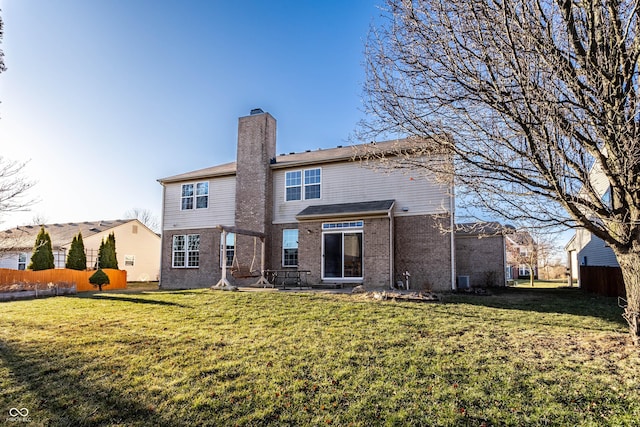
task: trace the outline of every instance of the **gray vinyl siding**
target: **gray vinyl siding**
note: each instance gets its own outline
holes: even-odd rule
[[[584,245],[577,255],[579,265],[596,266],[601,266],[618,267],[619,265],[615,256],[610,247],[606,246],[603,240],[587,232],[586,233],[590,238],[587,242],[583,241]],[[585,256],[586,258],[586,265],[585,262]]]
[[[346,162],[296,168],[275,170],[273,174],[274,186],[274,224],[296,222],[295,216],[307,206],[392,199],[396,200],[394,215],[399,216],[434,214],[448,212],[450,205],[450,199],[447,188],[418,174],[411,175],[398,171],[389,172],[378,171],[363,167],[354,162]],[[322,170],[321,185],[321,199],[295,201],[285,201],[285,173],[290,170],[311,169],[320,166]],[[403,212],[403,208],[409,209]]]
[[[204,228],[213,227],[220,224],[225,225],[234,225],[235,217],[235,191],[236,185],[235,176],[220,177],[186,182],[166,184],[164,195],[163,230],[171,230]],[[209,199],[208,208],[201,209],[181,210],[181,186],[185,183],[209,181]]]

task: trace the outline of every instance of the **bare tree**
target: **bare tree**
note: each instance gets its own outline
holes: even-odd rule
[[[35,214],[34,215],[31,220],[31,224],[40,226],[45,224],[49,221],[48,220],[47,216],[43,213],[39,212]]]
[[[27,191],[36,184],[32,181],[28,180],[23,174],[23,170],[26,163],[13,161],[0,156],[0,223],[3,215],[7,213],[26,210],[35,201],[27,197]]]
[[[538,278],[547,280],[557,278],[561,278],[565,276],[566,266],[562,265],[560,261],[562,256],[562,248],[558,243],[558,234],[540,233],[536,230],[533,230],[533,235],[536,242],[538,273]]]
[[[415,137],[454,156],[457,196],[473,195],[477,207],[512,221],[533,221],[541,227],[561,225],[583,227],[605,241],[614,250],[624,276],[627,299],[624,317],[628,321],[633,344],[640,345],[640,122],[638,60],[640,53],[638,1],[464,0],[387,0],[380,25],[372,29],[366,44],[365,108],[369,118],[361,124],[360,138],[376,139],[383,135]],[[603,197],[604,191],[591,172],[596,165],[611,198]],[[436,173],[449,173],[436,165],[425,164]]]
[[[0,73],[4,71],[6,71],[6,67],[4,63],[4,53],[2,49],[0,49]],[[0,42],[1,42],[3,35],[3,22],[1,16],[0,17]]]
[[[159,232],[159,221],[156,215],[148,209],[137,208],[133,208],[124,213],[125,218],[137,219],[145,225],[150,229],[155,232]]]

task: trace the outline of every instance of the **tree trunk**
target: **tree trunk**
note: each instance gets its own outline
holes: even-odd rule
[[[628,323],[632,341],[634,345],[640,346],[640,244],[634,245],[634,250],[624,253],[616,253],[617,259],[622,271],[626,293],[626,306],[623,316]]]

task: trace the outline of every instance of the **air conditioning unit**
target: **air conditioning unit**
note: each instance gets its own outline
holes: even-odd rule
[[[470,285],[469,280],[469,276],[467,275],[462,275],[457,277],[457,288],[460,289],[469,289]]]

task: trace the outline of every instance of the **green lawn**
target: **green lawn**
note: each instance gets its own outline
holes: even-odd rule
[[[195,291],[83,294],[76,296],[0,303],[0,422],[32,421],[27,425],[143,425],[147,426],[241,425],[466,425],[548,425],[611,426],[638,425],[640,418],[640,351],[626,346],[626,327],[615,300],[589,296],[572,289],[526,289],[517,287],[486,296],[450,295],[440,303],[378,302],[359,296],[312,293]],[[9,419],[10,408],[28,408],[28,419]]]

